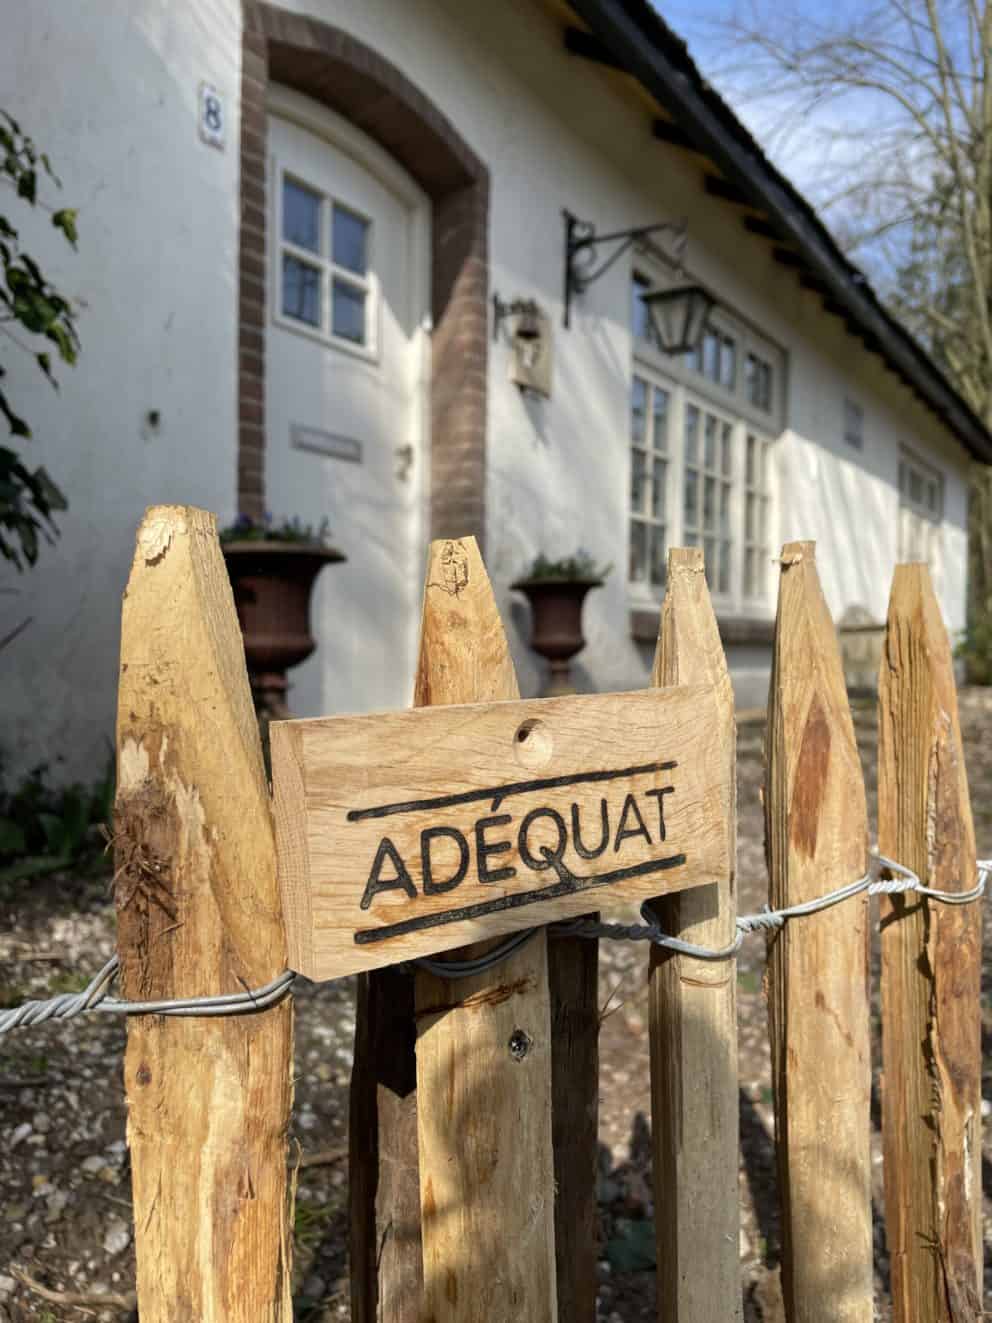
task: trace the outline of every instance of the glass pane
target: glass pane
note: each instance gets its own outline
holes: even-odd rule
[[[762,388],[761,407],[770,412],[772,405],[773,386],[772,381],[772,370],[770,364],[762,363]]]
[[[755,552],[753,548],[746,548],[744,556],[744,584],[743,589],[745,597],[752,597],[755,595],[754,584],[755,578],[754,574],[755,560]]]
[[[719,364],[720,340],[717,334],[711,330],[707,330],[704,335],[703,344],[703,362],[702,369],[705,376],[713,381],[719,381],[719,375],[720,371]]]
[[[631,401],[631,439],[637,443],[643,443],[645,435],[645,425],[647,390],[647,385],[642,379],[635,377],[632,382]]]
[[[720,564],[719,568],[718,589],[719,593],[729,593],[730,589],[730,542],[725,540],[721,542],[719,546]]]
[[[647,308],[640,297],[650,289],[649,282],[642,277],[634,275],[631,286],[631,332],[635,339],[650,339],[650,320]]]
[[[644,451],[635,448],[632,452],[631,483],[631,507],[634,512],[643,512],[646,478],[646,456]]]
[[[723,476],[729,477],[731,473],[731,442],[732,428],[730,423],[724,422],[721,428],[721,472]]]
[[[698,457],[699,409],[694,405],[690,404],[686,406],[685,425],[685,454],[687,462],[691,464],[697,464]]]
[[[703,497],[703,526],[706,531],[711,531],[715,528],[716,510],[716,490],[717,486],[716,479],[707,476],[704,480]]]
[[[653,429],[652,440],[654,448],[661,451],[667,450],[667,428],[669,397],[669,392],[656,387],[653,393]]]
[[[759,485],[763,491],[767,486],[769,444],[759,442]]]
[[[698,474],[693,470],[687,470],[685,477],[684,514],[685,525],[690,528],[695,528],[698,524]]]
[[[314,326],[321,326],[320,303],[320,271],[284,253],[282,267],[283,278],[282,299],[282,311],[284,315],[300,320]]]
[[[365,313],[366,296],[364,292],[345,282],[335,278],[332,287],[332,334],[362,345],[366,344]]]
[[[368,241],[369,223],[358,215],[335,203],[333,208],[332,229],[332,257],[335,264],[360,275],[366,275],[368,267]]]
[[[662,525],[651,529],[651,582],[653,586],[664,587],[666,580],[666,542],[665,529]]]
[[[752,487],[756,485],[757,478],[756,465],[756,439],[752,434],[748,434],[746,442],[746,482],[747,486]]]
[[[716,466],[716,447],[717,419],[708,413],[705,417],[704,466],[709,470],[713,470]]]
[[[918,470],[914,469],[910,469],[909,480],[909,489],[910,499],[915,503],[921,503],[923,495],[923,481],[922,476]]]
[[[759,503],[758,512],[759,518],[757,539],[764,545],[767,545],[768,518],[768,511],[769,503],[768,498],[762,498]]]
[[[645,582],[647,578],[647,526],[634,520],[631,524],[630,549],[629,578],[631,582]]]
[[[734,389],[736,374],[736,345],[733,338],[726,336],[722,340],[720,366],[720,384],[729,389]]]
[[[719,530],[722,535],[729,536],[730,530],[730,484],[720,484],[720,509]]]
[[[927,484],[927,502],[928,508],[931,512],[936,513],[938,509],[938,492],[937,483],[932,480]]]
[[[311,190],[285,177],[283,183],[283,237],[290,243],[319,253],[320,207],[320,196]]]
[[[699,539],[698,533],[694,531],[684,530],[682,540],[684,545],[688,547],[694,547],[698,545]]]
[[[745,537],[748,542],[753,542],[757,536],[757,499],[755,495],[749,492],[746,497],[745,518]]]
[[[716,550],[717,544],[715,539],[707,537],[704,541],[704,563],[707,581],[712,589],[715,582],[715,576],[717,568],[716,559]]]
[[[653,464],[652,509],[652,515],[657,519],[664,519],[665,511],[666,477],[667,465],[664,460],[656,458]]]

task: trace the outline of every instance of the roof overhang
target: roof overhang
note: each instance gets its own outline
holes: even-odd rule
[[[679,135],[717,167],[727,184],[726,196],[765,214],[773,223],[775,231],[801,255],[802,265],[832,311],[837,311],[876,352],[880,353],[977,461],[992,463],[992,435],[919,344],[884,308],[864,275],[843,254],[810,205],[774,167],[727,105],[702,78],[683,44],[645,0],[568,0],[569,6],[594,35],[614,66],[633,76],[673,118]]]

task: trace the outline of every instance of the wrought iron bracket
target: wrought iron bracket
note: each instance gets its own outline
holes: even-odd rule
[[[665,221],[599,235],[593,222],[583,221],[567,210],[563,210],[565,247],[564,294],[563,324],[567,328],[570,324],[571,303],[574,296],[582,293],[611,267],[633,246],[646,244],[652,236],[664,234],[670,236],[671,251],[662,250],[661,255],[677,269],[681,270],[687,239],[688,226],[685,218],[678,221]],[[597,266],[599,245],[617,244],[612,253]]]

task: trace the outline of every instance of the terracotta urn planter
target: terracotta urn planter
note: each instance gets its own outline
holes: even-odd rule
[[[257,709],[270,719],[289,715],[286,699],[288,684],[286,672],[313,654],[317,643],[310,631],[310,600],[315,579],[324,566],[346,560],[341,551],[318,543],[244,539],[221,543],[228,570],[245,645],[246,660]]]
[[[550,696],[575,693],[571,680],[570,661],[586,644],[582,631],[582,610],[585,597],[590,590],[602,586],[603,578],[560,579],[547,577],[516,580],[511,587],[528,597],[532,613],[531,648],[548,661],[550,676],[543,695]]]

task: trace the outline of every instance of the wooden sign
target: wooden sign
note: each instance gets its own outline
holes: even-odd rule
[[[709,686],[420,709],[387,714],[284,721],[270,726],[279,873],[292,969],[318,981],[438,952],[518,929],[724,879],[728,869],[729,758],[721,743],[724,727]]]

